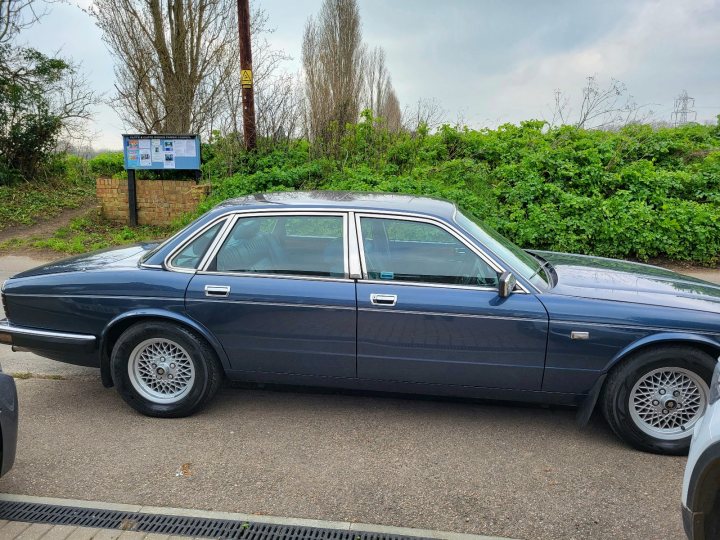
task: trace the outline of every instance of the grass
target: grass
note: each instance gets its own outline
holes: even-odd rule
[[[6,251],[16,249],[30,249],[49,250],[65,254],[78,254],[105,248],[124,245],[139,242],[163,239],[171,235],[177,229],[173,227],[147,226],[141,226],[133,228],[104,220],[98,217],[82,217],[74,219],[65,227],[59,228],[52,236],[44,238],[37,237],[12,239],[0,243],[0,251]]]
[[[43,183],[23,183],[10,186],[0,186],[0,230],[17,225],[31,225],[40,219],[54,216],[69,208],[76,208],[80,206],[95,193],[94,183],[85,182],[56,181]]]

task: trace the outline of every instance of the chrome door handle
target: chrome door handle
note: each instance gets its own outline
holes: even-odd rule
[[[371,304],[375,305],[390,306],[395,306],[397,302],[397,295],[383,294],[371,294],[370,296]]]
[[[205,296],[210,297],[228,297],[230,291],[230,287],[228,286],[210,285],[206,285],[204,289],[205,291]]]

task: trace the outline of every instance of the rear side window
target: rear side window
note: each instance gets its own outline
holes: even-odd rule
[[[184,247],[171,261],[171,266],[184,269],[197,269],[202,259],[206,253],[210,245],[226,221],[223,220],[208,229]]]
[[[220,272],[290,275],[345,278],[344,221],[342,216],[307,216],[266,216],[239,218],[219,250],[209,269]]]

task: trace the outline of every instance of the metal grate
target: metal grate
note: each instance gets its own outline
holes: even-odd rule
[[[68,525],[117,530],[233,540],[404,540],[417,540],[418,537],[302,526],[296,526],[191,517],[129,512],[23,502],[0,501],[0,519],[4,520],[57,525]]]

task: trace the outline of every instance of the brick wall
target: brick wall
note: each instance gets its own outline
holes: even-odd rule
[[[138,223],[142,225],[167,225],[183,213],[193,211],[209,192],[209,185],[197,184],[193,181],[171,180],[136,180],[136,192],[138,215]],[[122,180],[107,178],[97,178],[96,183],[96,191],[102,216],[109,220],[127,222],[129,220],[127,180]]]

